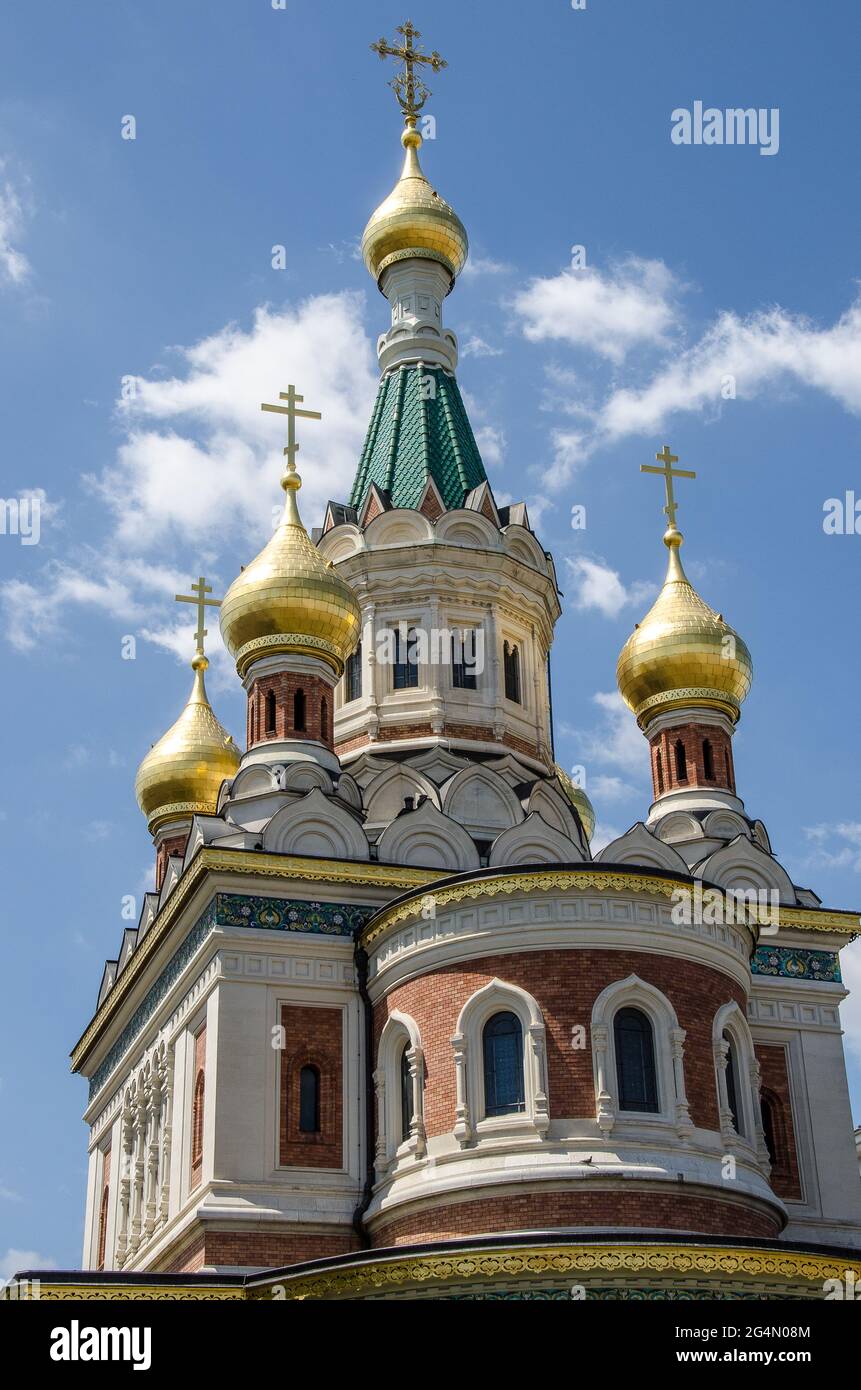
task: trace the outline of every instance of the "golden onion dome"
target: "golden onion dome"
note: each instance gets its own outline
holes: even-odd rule
[[[195,674],[193,686],[188,702],[176,722],[149,751],[139,766],[135,783],[135,793],[141,810],[147,818],[149,830],[153,833],[168,821],[193,815],[214,813],[222,783],[235,775],[240,763],[240,751],[231,736],[218,720],[209,704],[204,681],[204,672],[208,665],[207,658],[199,652],[192,663]]]
[[[556,776],[563,793],[577,812],[587,840],[591,842],[595,830],[596,816],[593,806],[586,792],[574,782],[572,778],[557,764],[555,768]]]
[[[718,709],[736,721],[752,681],[752,659],[744,640],[694,590],[683,569],[678,551],[684,538],[673,525],[663,537],[670,553],[666,580],[654,605],[626,642],[617,662],[617,682],[623,698],[643,728],[660,712],[681,707],[704,707]]]
[[[462,271],[468,255],[468,240],[466,230],[455,212],[430,185],[420,166],[417,152],[423,140],[413,120],[402,133],[401,139],[406,151],[402,173],[394,189],[372,215],[363,234],[361,248],[364,261],[369,273],[378,281],[385,268],[394,262],[413,257],[436,260],[446,267],[454,280]]]
[[[224,643],[236,661],[238,673],[243,678],[252,662],[266,655],[291,652],[323,658],[340,677],[346,660],[358,644],[361,620],[359,606],[352,590],[320,555],[306,531],[300,517],[295,496],[302,481],[291,462],[281,481],[287,497],[280,524],[259,555],[240,573],[228,589],[220,608],[220,625]]]

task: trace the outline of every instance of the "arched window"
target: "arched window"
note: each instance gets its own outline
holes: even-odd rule
[[[710,740],[704,739],[702,747],[704,775],[707,780],[715,781],[715,774],[713,750]]]
[[[509,644],[506,640],[503,649],[504,686],[505,697],[515,703],[521,703],[520,663],[518,646]]]
[[[191,1165],[193,1182],[200,1177],[202,1165],[204,1105],[205,1093],[205,1076],[203,1068],[198,1071],[195,1081],[193,1094],[192,1115]]]
[[[656,750],[656,762],[657,782],[659,794],[664,792],[663,766],[661,749]]]
[[[488,1117],[523,1112],[525,1108],[523,1057],[523,1037],[521,1022],[514,1013],[506,1011],[494,1014],[483,1029],[483,1047],[485,1112]]]
[[[727,1045],[726,1080],[727,1099],[734,1127],[738,1135],[743,1135],[744,1131],[738,1099],[739,1094],[737,1060],[736,1052],[732,1040],[728,1034],[724,1032],[723,1039]]]
[[[660,1109],[657,1090],[653,1031],[648,1017],[638,1008],[624,1007],[617,1012],[614,1019],[614,1038],[620,1110],[644,1113],[658,1113]]]
[[[687,770],[685,750],[682,740],[678,739],[675,743],[674,748],[676,775],[677,782],[687,782]]]
[[[303,1133],[320,1133],[320,1072],[314,1065],[306,1065],[301,1068],[299,1080],[299,1130]]]
[[[276,699],[274,691],[269,691],[266,696],[265,701],[265,728],[267,733],[276,733]]]
[[[326,698],[322,697],[320,707],[320,731],[321,739],[326,740],[328,737],[328,704]]]
[[[412,628],[406,632],[406,641],[400,628],[395,631],[395,653],[393,669],[393,690],[400,690],[419,687],[419,634]]]
[[[362,697],[362,645],[360,642],[354,653],[347,659],[345,671],[345,704]]]
[[[454,688],[473,690],[477,690],[477,642],[475,631],[470,629],[463,629],[453,633],[451,637],[451,650],[452,684]]]
[[[97,1268],[103,1271],[105,1261],[109,1192],[107,1186],[103,1192],[100,1206],[98,1234],[98,1251]]]
[[[761,1092],[761,1111],[765,1141],[770,1163],[774,1169],[781,1165],[783,1157],[779,1140],[780,1128],[779,1123],[780,1119],[774,1097],[766,1091]]]
[[[295,731],[305,731],[306,725],[306,698],[303,690],[299,689],[294,693],[293,708],[293,726]]]
[[[412,1075],[409,1058],[410,1044],[407,1040],[401,1052],[399,1073],[400,1087],[400,1142],[405,1142],[410,1138],[413,1113],[413,1094]]]

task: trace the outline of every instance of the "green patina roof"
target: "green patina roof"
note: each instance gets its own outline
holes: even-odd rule
[[[429,476],[433,477],[447,509],[460,508],[467,493],[486,480],[486,474],[455,378],[438,368],[411,366],[389,373],[381,382],[349,504],[360,508],[372,483],[388,495],[392,507],[417,508]],[[428,391],[427,378],[434,378],[435,390]]]

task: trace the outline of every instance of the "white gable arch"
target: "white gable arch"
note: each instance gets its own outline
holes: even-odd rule
[[[689,876],[690,871],[686,862],[676,850],[665,844],[649,831],[642,822],[638,822],[622,836],[604,847],[597,856],[597,862],[612,864],[630,864],[657,869],[664,869]]]
[[[533,812],[519,825],[510,828],[500,834],[493,844],[488,864],[493,867],[572,862],[583,862],[584,855],[580,845],[545,822],[537,813]]]
[[[366,824],[369,828],[388,825],[404,810],[405,798],[412,797],[415,804],[423,795],[435,805],[439,805],[439,797],[436,786],[422,773],[408,765],[398,763],[390,766],[376,777],[365,789],[364,802],[367,813]]]
[[[456,774],[442,789],[442,805],[446,814],[470,829],[473,834],[492,838],[502,830],[521,822],[524,817],[520,801],[506,781],[491,770],[479,765],[473,765]]]
[[[273,816],[263,834],[263,849],[268,852],[340,859],[368,860],[369,856],[368,841],[362,828],[351,814],[336,802],[325,796],[317,787],[303,797],[284,806]]]
[[[462,826],[441,812],[428,800],[416,810],[399,816],[389,824],[383,832],[378,843],[378,857],[381,862],[413,865],[444,870],[454,873],[479,867],[479,857],[474,842]]]

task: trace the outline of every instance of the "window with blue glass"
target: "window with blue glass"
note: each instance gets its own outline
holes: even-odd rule
[[[619,1010],[614,1019],[614,1039],[620,1110],[644,1113],[658,1113],[659,1109],[656,1075],[653,1030],[648,1017],[639,1009],[628,1007]]]
[[[485,1025],[483,1033],[483,1049],[485,1112],[488,1117],[524,1112],[525,1108],[522,1025],[516,1015],[510,1012],[501,1012],[494,1015]]]
[[[303,1133],[318,1133],[320,1129],[320,1072],[313,1064],[301,1067],[299,1082],[299,1130]]]
[[[399,690],[417,687],[419,683],[419,671],[417,645],[419,640],[416,631],[410,628],[405,637],[401,630],[395,630],[395,658],[393,670],[393,690]]]

